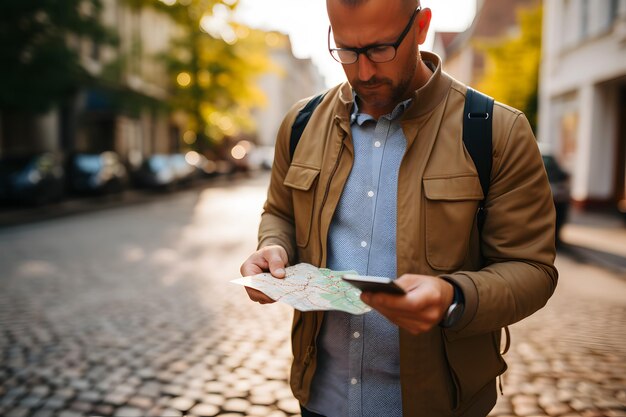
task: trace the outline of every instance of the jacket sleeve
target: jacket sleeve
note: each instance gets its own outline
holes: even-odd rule
[[[555,252],[555,211],[548,180],[536,142],[529,123],[522,113],[518,113],[510,127],[500,132],[505,140],[496,143],[496,131],[494,125],[494,154],[490,188],[486,202],[487,215],[481,235],[482,243],[481,250],[488,266],[477,272],[460,271],[443,277],[460,286],[465,296],[465,312],[457,324],[447,331],[451,334],[460,337],[497,330],[525,318],[544,306],[555,290],[558,274],[554,266]]]
[[[289,144],[292,125],[300,109],[307,101],[303,100],[298,103],[288,112],[279,129],[276,140],[274,160],[271,173],[271,178],[266,201],[264,205],[259,228],[258,241],[258,248],[273,245],[282,246],[286,251],[291,265],[295,264],[297,256],[295,238],[293,203],[290,189],[282,185],[290,165],[290,159]]]

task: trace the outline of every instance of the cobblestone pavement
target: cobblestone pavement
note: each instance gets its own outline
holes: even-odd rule
[[[590,417],[613,416],[626,416],[626,276],[619,277],[602,269],[577,263],[568,257],[558,256],[557,261],[560,277],[556,292],[546,307],[530,317],[511,327],[512,347],[504,358],[510,366],[503,379],[504,396],[500,397],[490,416],[585,416]]]
[[[259,211],[265,194],[265,177],[231,186],[179,193],[161,201],[0,230],[0,415],[8,417],[151,416],[299,416],[299,409],[288,388],[290,308],[277,304],[262,306],[250,303],[242,290],[226,281],[237,276],[242,259],[253,250]],[[560,257],[561,283],[547,308],[512,328],[514,346],[505,357],[510,367],[504,379],[504,392],[491,416],[626,416],[626,281],[592,266],[581,265]]]

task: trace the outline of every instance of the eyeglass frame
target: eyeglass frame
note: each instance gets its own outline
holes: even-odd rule
[[[386,43],[374,44],[358,48],[331,48],[330,43],[330,39],[332,28],[329,24],[328,37],[328,50],[333,59],[338,62],[345,65],[350,65],[358,62],[359,57],[362,53],[371,61],[375,63],[383,63],[393,61],[397,55],[397,50],[410,30],[416,17],[421,10],[421,6],[418,6],[413,13],[408,23],[396,41],[392,43]],[[368,51],[382,47],[393,47],[394,51],[393,57],[388,60],[382,61],[375,61],[368,55]],[[356,59],[352,62],[347,63],[339,60],[332,52],[352,52],[356,54]]]

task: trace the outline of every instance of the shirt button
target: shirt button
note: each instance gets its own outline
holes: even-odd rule
[[[365,248],[367,246],[367,242],[366,241],[362,241],[361,243],[361,247]]]
[[[358,338],[360,337],[360,333],[357,331],[358,332],[354,332],[353,335],[354,338]]]
[[[359,381],[355,378],[352,378],[350,382],[351,382],[352,385],[356,385],[358,382]]]
[[[381,146],[381,142],[380,141],[376,141],[374,144],[375,147],[378,148]]]
[[[374,196],[374,192],[372,191],[368,191],[367,195],[369,196],[367,197],[372,197]]]

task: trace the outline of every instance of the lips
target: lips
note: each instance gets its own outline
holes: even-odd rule
[[[367,81],[358,83],[358,87],[369,90],[372,90],[380,88],[386,85],[391,83],[384,79],[378,79],[374,78]]]

